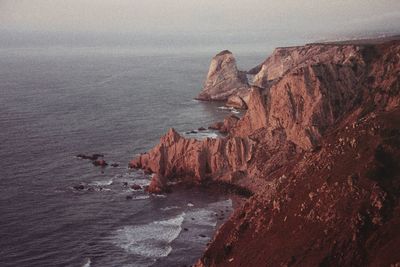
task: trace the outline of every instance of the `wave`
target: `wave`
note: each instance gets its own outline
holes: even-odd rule
[[[201,140],[202,139],[208,138],[212,138],[214,139],[219,137],[219,136],[216,132],[210,131],[206,130],[208,131],[199,131],[195,133],[182,133],[182,135],[189,138],[193,138]]]
[[[108,186],[112,184],[113,182],[112,178],[111,180],[104,180],[98,181],[94,181],[88,185],[99,186]]]
[[[238,110],[232,107],[221,106],[217,108],[221,110],[226,110],[232,112],[230,113],[239,114],[242,113]]]
[[[168,256],[172,250],[170,243],[178,237],[182,229],[182,224],[184,219],[185,213],[183,213],[173,218],[166,220],[157,221],[147,224],[132,226],[127,226],[121,229],[117,230],[113,239],[113,243],[117,246],[125,250],[126,252],[148,258],[160,258]]]
[[[188,221],[191,220],[191,224],[202,226],[206,226],[215,227],[217,224],[217,219],[214,211],[207,209],[198,209],[191,211],[187,212],[186,216],[185,217]]]
[[[87,258],[86,263],[85,261],[84,265],[81,266],[83,267],[90,267],[91,265],[91,259],[89,258]]]
[[[175,210],[173,209],[178,209],[181,207],[177,206],[168,206],[170,207],[160,208],[160,210],[164,211]]]

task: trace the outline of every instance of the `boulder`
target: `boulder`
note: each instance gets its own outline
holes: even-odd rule
[[[91,163],[95,166],[106,167],[108,164],[105,160],[101,159],[97,159],[99,160],[95,160]]]
[[[73,186],[73,189],[80,191],[85,189],[84,185],[80,184],[81,185],[77,185]]]
[[[131,189],[136,190],[140,190],[143,188],[141,186],[137,184],[133,184],[132,186],[131,184]]]
[[[94,154],[90,155],[82,154],[78,154],[76,157],[83,159],[93,160],[91,161],[93,161],[103,157],[105,156],[102,154]]]

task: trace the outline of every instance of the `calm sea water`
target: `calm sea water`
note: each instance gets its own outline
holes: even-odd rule
[[[131,171],[126,167],[135,154],[149,150],[169,128],[174,127],[182,133],[223,119],[230,111],[218,109],[219,104],[197,102],[192,99],[200,92],[213,53],[140,53],[133,49],[67,48],[37,48],[32,49],[0,49],[0,266],[180,266],[192,264],[201,254],[220,222],[222,213],[229,214],[232,208],[232,202],[228,197],[196,189],[182,191],[177,190],[167,195],[148,195],[142,191],[135,192],[123,183],[147,185],[149,177],[138,171]],[[75,155],[81,153],[103,153],[107,162],[120,164],[117,168],[108,167],[104,169],[93,166],[89,161],[77,159]],[[238,59],[241,69],[247,69],[261,62],[266,55],[244,55]],[[74,185],[84,184],[85,190],[73,190]]]

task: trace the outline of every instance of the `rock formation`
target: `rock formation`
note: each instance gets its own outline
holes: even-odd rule
[[[236,61],[232,53],[228,50],[224,50],[215,56],[212,60],[203,89],[196,99],[208,101],[225,101],[229,99],[229,104],[238,108],[246,108],[245,101],[249,85],[248,84],[246,73],[237,69]]]
[[[255,194],[223,225],[196,266],[395,266],[400,263],[400,257],[396,251],[400,241],[400,119],[400,41],[396,40],[377,44],[312,44],[300,47],[280,48],[257,68],[256,85],[250,89],[246,103],[248,110],[241,119],[229,118],[216,126],[227,134],[225,138],[198,140],[184,138],[172,129],[160,140],[160,144],[147,153],[139,156],[130,163],[131,167],[141,168],[155,173],[149,191],[162,191],[172,182],[184,182],[201,183],[208,181],[222,181],[251,190]]]
[[[397,250],[400,240],[400,207],[399,203],[400,175],[400,108],[377,115],[371,114],[351,124],[344,124],[336,131],[325,138],[320,151],[304,153],[295,165],[287,165],[278,172],[270,177],[271,183],[262,189],[233,214],[229,220],[222,226],[196,266],[386,266],[396,266],[400,260]]]
[[[235,182],[235,179],[244,177],[246,174],[247,163],[251,160],[254,148],[254,142],[247,138],[222,138],[216,139],[208,138],[204,140],[187,139],[179,135],[174,129],[170,129],[166,135],[161,138],[160,144],[147,153],[141,155],[129,163],[131,167],[144,169],[155,174],[149,187],[149,192],[160,192],[170,181],[181,181],[193,183],[200,183],[205,182],[210,179],[227,182]]]

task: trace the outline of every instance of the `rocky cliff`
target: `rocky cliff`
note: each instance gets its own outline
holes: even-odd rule
[[[249,87],[246,72],[239,71],[236,64],[236,60],[231,52],[227,50],[224,50],[216,55],[212,60],[210,66],[204,86],[203,90],[201,92],[197,97],[198,100],[215,101],[226,101],[229,100],[226,105],[244,109],[247,107],[246,102],[246,98]]]
[[[151,151],[138,157],[131,162],[132,167],[143,168],[155,173],[150,191],[161,191],[172,182],[185,182],[224,181],[250,190],[255,193],[223,226],[197,265],[202,266],[365,266],[387,266],[400,262],[400,258],[393,249],[400,244],[399,192],[400,180],[400,123],[398,119],[400,114],[400,40],[374,44],[312,44],[300,47],[280,48],[259,66],[254,86],[249,90],[246,114],[240,119],[227,119],[223,124],[227,136],[223,138],[201,140],[185,139],[173,130],[169,131]]]

